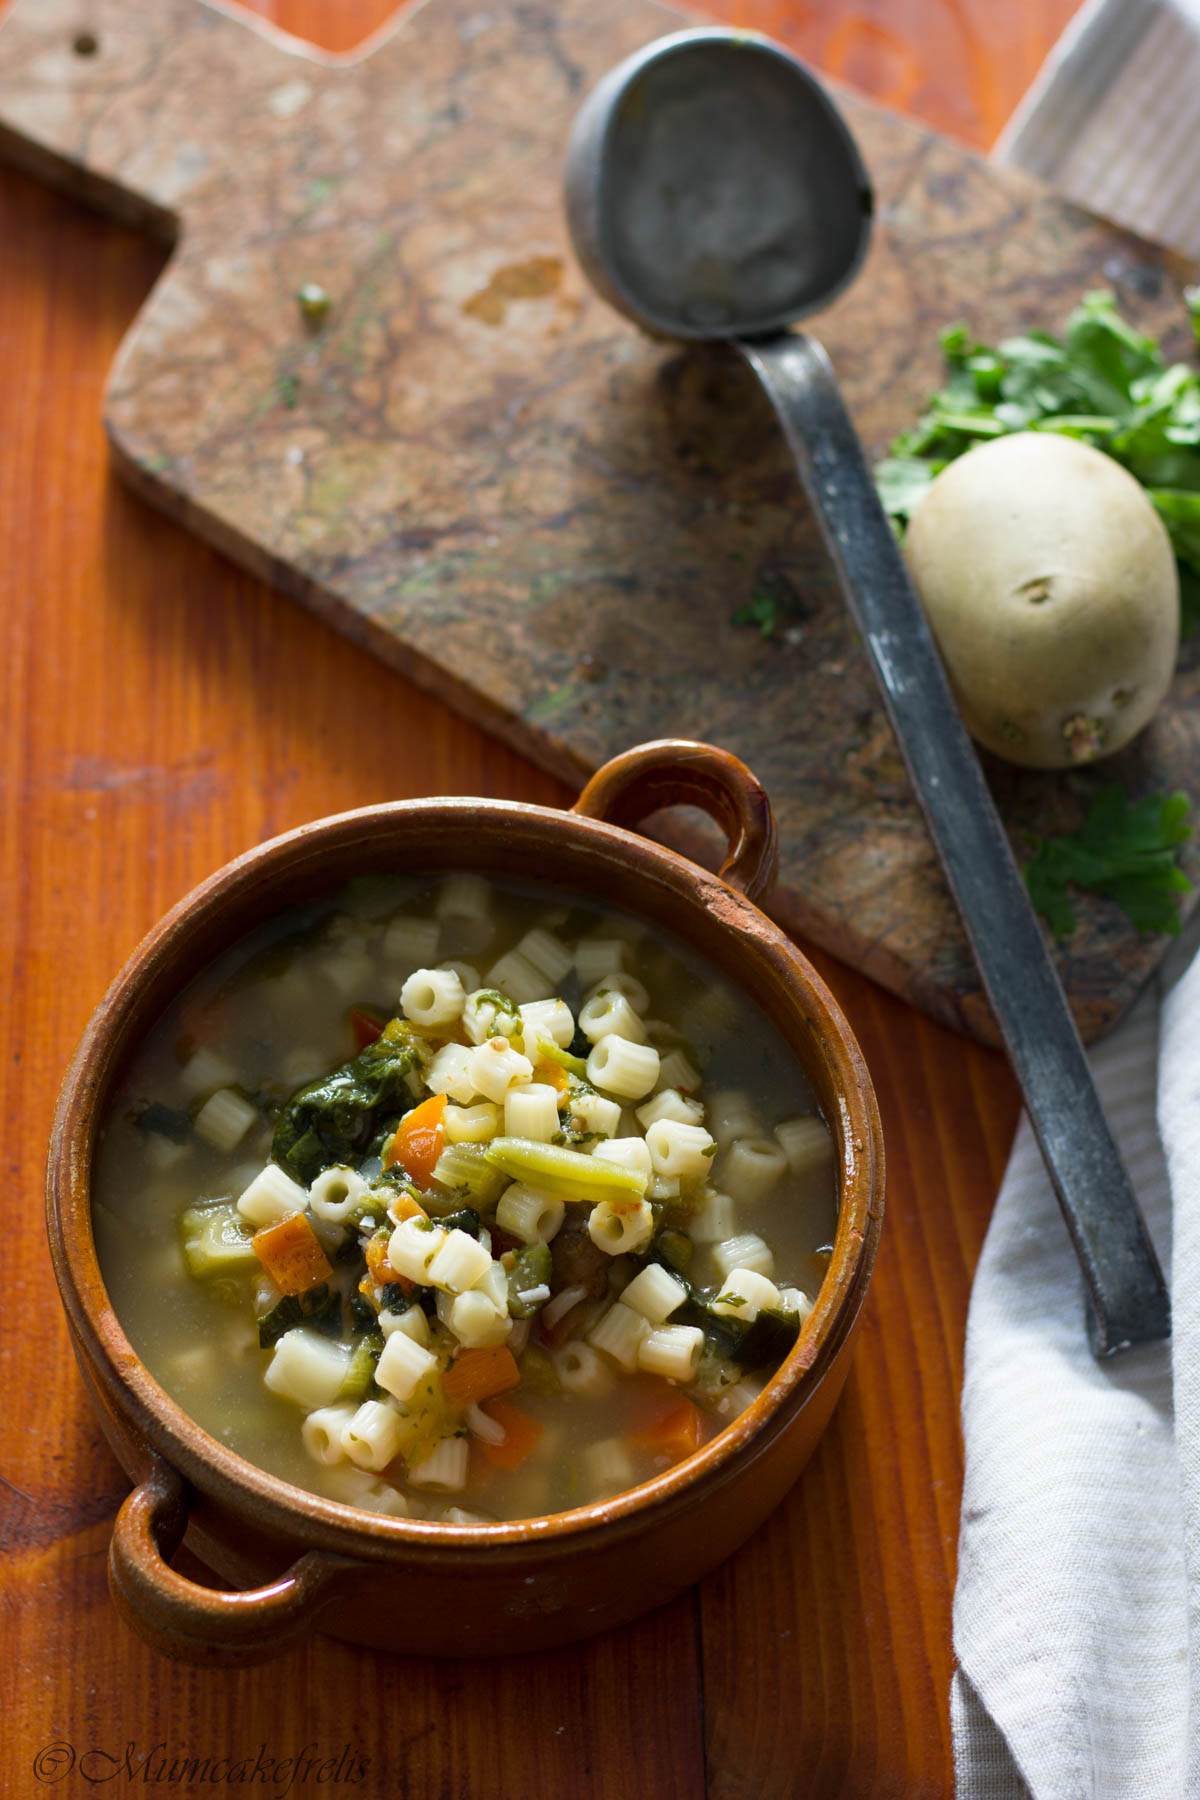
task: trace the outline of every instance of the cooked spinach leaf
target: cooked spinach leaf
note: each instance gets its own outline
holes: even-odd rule
[[[382,1120],[406,1112],[423,1092],[423,1075],[431,1056],[427,1045],[405,1020],[393,1019],[375,1041],[367,1046],[352,1061],[301,1089],[284,1107],[274,1133],[272,1156],[290,1175],[307,1187],[326,1166],[353,1162],[364,1153]]]

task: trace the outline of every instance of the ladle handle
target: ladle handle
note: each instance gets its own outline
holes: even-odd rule
[[[763,385],[778,416],[882,691],[884,703],[959,912],[1079,1259],[1090,1303],[1089,1328],[1097,1356],[1170,1335],[1169,1301],[1160,1268],[1099,1101],[1080,1039],[981,769],[956,707],[928,627],[825,352],[799,333],[737,345]]]

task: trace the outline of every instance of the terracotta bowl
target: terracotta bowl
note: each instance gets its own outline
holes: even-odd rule
[[[417,1618],[423,1653],[466,1655],[543,1648],[614,1626],[677,1595],[736,1548],[778,1502],[808,1457],[838,1398],[877,1246],[882,1214],[883,1152],[875,1095],[855,1040],[826,987],[796,948],[752,903],[774,874],[774,826],[763,789],[735,757],[702,745],[668,741],[640,747],[604,765],[569,813],[495,800],[453,798],[376,806],[303,826],[237,859],[187,897],[140,946],[101,1004],[82,1041],[60,1095],[48,1162],[48,1226],[53,1262],[84,1380],[114,1451],[135,1485],[115,1520],[109,1567],[112,1594],[124,1619],[159,1651],[202,1664],[262,1662],[315,1629],[381,1648],[406,1649]],[[785,1363],[744,1413],[692,1457],[626,1493],[566,1513],[508,1523],[463,1526],[373,1515],[301,1490],[256,1468],[200,1429],[153,1379],[128,1342],[103,1286],[90,1225],[93,1154],[109,1098],[127,1057],[173,997],[218,954],[286,906],[370,870],[463,868],[571,889],[625,909],[682,937],[730,976],[773,1020],[803,1065],[839,1147],[840,1211],[832,1260],[812,1313]],[[730,849],[719,877],[624,828],[675,803],[702,807],[724,828]],[[168,1560],[183,1541],[236,1591],[210,1589],[174,1571]]]

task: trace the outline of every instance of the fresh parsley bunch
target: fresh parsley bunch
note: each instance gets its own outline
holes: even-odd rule
[[[884,508],[902,529],[935,476],[951,461],[985,439],[1025,430],[1053,430],[1080,438],[1114,457],[1143,485],[1170,535],[1180,570],[1183,630],[1200,623],[1200,372],[1184,364],[1166,365],[1155,340],[1136,331],[1119,313],[1112,293],[1088,293],[1068,320],[1062,341],[1037,329],[1004,340],[995,348],[973,341],[963,325],[948,329],[941,337],[949,378],[915,426],[896,438],[874,475]],[[1200,340],[1200,287],[1184,292],[1195,333]]]

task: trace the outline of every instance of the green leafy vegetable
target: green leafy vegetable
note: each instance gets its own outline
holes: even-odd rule
[[[431,1056],[427,1043],[404,1020],[393,1019],[378,1039],[364,1048],[354,1060],[300,1090],[285,1106],[274,1133],[271,1156],[292,1176],[307,1187],[325,1167],[354,1161],[365,1149],[378,1122],[408,1111],[423,1091],[423,1075]]]
[[[1191,890],[1191,883],[1175,861],[1178,848],[1190,835],[1187,798],[1181,793],[1151,796],[1132,804],[1118,785],[1099,791],[1079,833],[1033,840],[1034,854],[1024,873],[1033,902],[1059,941],[1073,931],[1076,921],[1068,897],[1068,885],[1114,899],[1140,932],[1177,934],[1181,925],[1174,895]]]
[[[731,623],[736,625],[757,627],[764,639],[773,636],[780,622],[779,601],[775,595],[764,592],[756,592],[747,603],[734,610],[731,615]]]
[[[1155,340],[1140,333],[1119,315],[1112,293],[1088,293],[1067,321],[1062,340],[1036,329],[1010,338],[993,347],[974,341],[960,324],[941,333],[948,379],[914,427],[897,437],[875,472],[881,502],[901,530],[936,475],[949,463],[984,439],[1027,430],[1057,431],[1080,438],[1111,455],[1140,481],[1167,528],[1180,567],[1183,630],[1200,623],[1200,372],[1183,364],[1166,365]],[[1197,336],[1200,341],[1200,288],[1183,294]]]
[[[322,1283],[299,1295],[285,1295],[258,1322],[259,1343],[261,1348],[271,1348],[284,1333],[296,1326],[304,1324],[314,1327],[324,1335],[336,1337],[340,1334],[341,1318],[340,1295],[326,1284]]]

